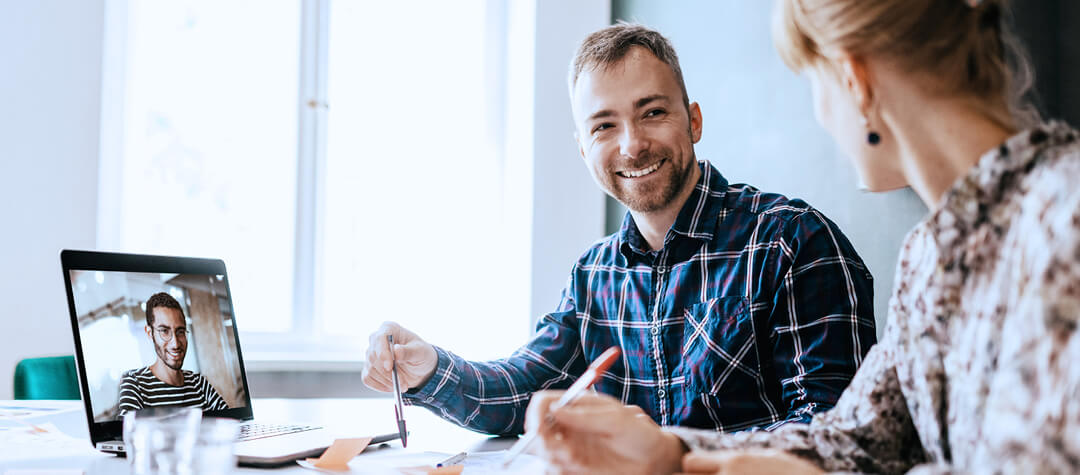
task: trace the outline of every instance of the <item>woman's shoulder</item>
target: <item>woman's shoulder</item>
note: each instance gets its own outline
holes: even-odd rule
[[[1014,192],[1017,200],[1015,229],[1018,237],[1030,247],[1048,251],[1064,246],[1071,251],[1076,242],[1080,241],[1080,132],[1062,123],[1051,123],[1030,132],[1027,137],[1035,149],[1034,155],[1024,168],[1021,176],[1012,180],[1015,184],[1001,183],[1000,189]]]
[[[1080,283],[1077,264],[1080,260],[1080,132],[1059,122],[1035,129],[1029,136],[1033,146],[1043,143],[1022,178],[1018,179],[1012,190],[1016,196],[1014,221],[1011,227],[1012,241],[1023,256],[1017,270],[1030,288],[1057,287],[1066,280],[1073,283],[1065,287],[1076,288]]]

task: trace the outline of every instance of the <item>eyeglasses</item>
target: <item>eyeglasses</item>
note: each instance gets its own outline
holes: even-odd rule
[[[178,328],[174,330],[168,327],[159,327],[155,329],[155,331],[159,338],[164,341],[170,341],[173,339],[174,335],[178,338],[182,340],[186,340],[186,336],[187,332],[185,328]]]

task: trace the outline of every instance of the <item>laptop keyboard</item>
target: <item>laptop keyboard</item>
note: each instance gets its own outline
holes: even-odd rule
[[[319,429],[321,427],[302,425],[277,425],[269,424],[249,423],[241,426],[239,435],[237,441],[247,441],[264,438]]]

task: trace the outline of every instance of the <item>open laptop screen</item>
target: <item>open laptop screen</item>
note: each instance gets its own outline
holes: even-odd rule
[[[141,272],[110,270],[66,268],[69,293],[77,326],[76,342],[79,347],[84,395],[94,423],[117,421],[128,411],[162,405],[186,405],[202,407],[203,411],[233,413],[230,409],[246,408],[250,399],[247,393],[227,280],[222,263],[220,273]]]

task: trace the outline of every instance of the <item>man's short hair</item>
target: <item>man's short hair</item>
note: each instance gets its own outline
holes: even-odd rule
[[[174,309],[180,312],[182,319],[184,315],[182,308],[177,300],[169,294],[164,292],[160,292],[151,296],[147,301],[145,305],[146,319],[146,324],[152,327],[154,323],[154,316],[153,309],[160,307]]]
[[[639,46],[648,50],[657,58],[669,66],[674,74],[682,92],[684,105],[689,111],[689,99],[676,52],[670,41],[657,31],[640,24],[620,22],[592,33],[583,41],[572,61],[568,79],[571,96],[577,80],[583,72],[609,67],[621,61],[633,46]]]

